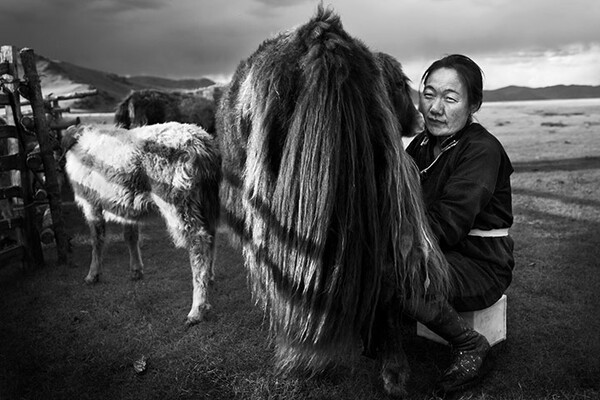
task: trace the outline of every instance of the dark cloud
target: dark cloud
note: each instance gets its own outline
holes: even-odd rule
[[[319,3],[320,0],[253,0],[259,3],[260,3],[270,7],[286,7],[304,4],[309,3]]]
[[[146,74],[175,77],[196,77],[206,75],[231,74],[241,59],[247,57],[266,38],[278,32],[303,23],[313,15],[320,0],[11,0],[0,0],[0,39],[2,43],[30,47],[40,54],[88,67],[126,75]],[[519,59],[539,59],[577,57],[580,53],[597,53],[600,41],[600,3],[596,0],[529,0],[516,3],[512,0],[423,0],[416,2],[381,0],[332,0],[322,2],[340,14],[345,28],[375,50],[384,51],[397,57],[404,65],[413,66],[417,77],[423,65],[444,54],[460,51],[508,67],[508,62],[517,63]]]
[[[98,13],[108,13],[114,15],[124,12],[131,11],[156,10],[163,8],[167,6],[164,1],[158,0],[47,0],[2,0],[0,7],[0,21],[8,21],[16,16],[24,16],[38,20],[45,17],[49,22],[62,16],[71,16],[76,15],[78,20],[89,18],[95,18]],[[27,19],[21,22],[27,23]]]
[[[91,10],[96,10],[106,12],[111,12],[115,13],[131,11],[150,10],[158,10],[166,7],[167,6],[164,1],[158,0],[89,0],[86,2],[82,2]]]

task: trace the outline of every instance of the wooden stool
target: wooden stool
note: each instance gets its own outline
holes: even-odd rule
[[[483,334],[492,346],[506,339],[506,318],[507,298],[505,294],[500,299],[490,307],[480,310],[459,313],[478,333]],[[421,323],[417,322],[417,335],[444,344],[449,344],[443,338],[434,333]]]

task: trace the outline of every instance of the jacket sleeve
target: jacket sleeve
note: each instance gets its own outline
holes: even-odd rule
[[[476,217],[490,200],[494,192],[502,155],[494,145],[483,143],[470,143],[457,157],[455,167],[444,186],[441,196],[438,200],[428,204],[427,211],[430,224],[442,247],[450,247],[455,245],[466,236],[472,228]]]

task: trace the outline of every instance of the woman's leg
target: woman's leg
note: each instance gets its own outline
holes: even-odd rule
[[[478,310],[486,308],[494,304],[504,293],[511,282],[512,278],[512,270],[508,267],[503,267],[482,261],[475,261],[465,257],[459,253],[454,251],[450,252],[446,252],[445,256],[450,265],[450,273],[452,289],[448,299],[455,309],[460,312]]]
[[[421,304],[411,306],[406,310],[409,315],[449,342],[452,347],[453,357],[451,364],[445,371],[437,384],[436,390],[446,393],[462,390],[478,382],[484,374],[484,363],[490,349],[490,345],[485,337],[473,330],[470,326],[444,298],[424,300]]]

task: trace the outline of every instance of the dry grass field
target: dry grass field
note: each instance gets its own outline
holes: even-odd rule
[[[0,399],[387,399],[379,381],[377,363],[362,358],[345,363],[323,375],[309,379],[277,376],[272,370],[272,349],[263,315],[250,298],[240,252],[229,245],[222,233],[219,238],[215,286],[211,294],[217,318],[186,330],[183,323],[191,302],[191,275],[186,253],[173,247],[159,218],[143,228],[144,280],[137,282],[128,281],[128,256],[117,226],[108,226],[108,252],[101,282],[92,288],[82,283],[91,257],[88,230],[74,205],[65,205],[68,230],[72,237],[74,268],[56,267],[54,247],[45,248],[48,266],[40,270],[24,272],[15,266],[0,269]],[[485,104],[477,117],[505,146],[515,168],[513,179],[515,223],[511,233],[515,240],[516,266],[513,283],[508,291],[508,340],[494,347],[495,368],[482,384],[459,397],[465,399],[600,399],[600,153],[600,99],[585,100],[497,103]],[[413,372],[409,385],[410,399],[432,399],[431,385],[448,361],[447,347],[416,337],[407,329],[406,348]],[[105,123],[112,116],[80,114],[83,122]],[[145,373],[135,373],[134,362],[143,358],[147,361]]]

